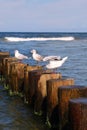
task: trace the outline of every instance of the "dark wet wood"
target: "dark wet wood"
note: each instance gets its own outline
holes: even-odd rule
[[[42,67],[40,66],[33,66],[27,65],[24,70],[24,98],[27,103],[29,100],[29,89],[31,85],[30,80],[30,76],[29,75],[31,71],[38,70],[40,69],[41,71]]]
[[[47,97],[47,90],[46,86],[47,88],[46,84],[47,80],[55,79],[59,79],[63,76],[59,73],[55,73],[49,72],[51,73],[45,72],[47,73],[38,74],[36,75],[35,80],[35,81],[36,95],[34,109],[34,111],[39,113],[42,109],[42,105],[44,101]]]
[[[75,98],[83,97],[87,97],[86,93],[87,91],[87,87],[83,86],[78,85],[80,86],[75,85],[73,86],[68,86],[60,87],[58,91],[59,105],[59,122],[60,130],[63,130],[61,129],[67,125],[69,120],[68,121],[68,116],[69,112],[68,114],[69,106],[69,100]]]
[[[70,125],[72,129],[73,130],[87,130],[87,98],[76,98],[78,99],[73,99],[69,101],[69,113],[70,121]]]
[[[48,118],[51,123],[52,117],[52,113],[55,113],[56,109],[58,110],[59,101],[58,96],[58,91],[60,86],[64,86],[68,85],[66,86],[73,85],[74,85],[74,79],[70,78],[64,78],[60,79],[56,79],[48,80],[47,83],[47,120]],[[57,113],[56,116],[58,116]]]
[[[6,86],[9,84],[9,80],[10,72],[11,67],[9,66],[13,63],[14,63],[19,61],[14,57],[7,57],[5,58],[4,58],[2,62],[3,66],[3,77],[5,78],[5,82]]]
[[[48,72],[48,71],[41,69],[37,70],[34,70],[29,72],[28,77],[29,75],[29,80],[28,93],[28,103],[31,104],[32,104],[34,100],[33,100],[36,94],[36,76],[37,78],[39,73],[39,75],[43,73]]]
[[[2,62],[3,66],[4,73],[8,76],[9,74],[9,70],[10,72],[9,68],[10,70],[10,63],[13,62],[19,61],[14,57],[8,57],[4,58]]]
[[[3,69],[3,60],[5,57],[9,57],[10,55],[10,53],[8,52],[0,52],[0,74],[2,77],[3,73],[4,70]]]
[[[10,80],[9,78],[10,82],[10,89],[11,91],[16,93],[21,92],[22,92],[24,87],[23,88],[24,82],[24,71],[26,64],[18,62],[14,63],[12,63],[10,67],[11,67],[10,72]]]

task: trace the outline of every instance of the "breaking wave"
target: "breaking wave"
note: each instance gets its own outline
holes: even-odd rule
[[[5,40],[12,42],[16,42],[29,41],[58,41],[56,40],[61,41],[71,41],[75,39],[74,37],[39,37],[27,38],[13,37],[5,37]]]

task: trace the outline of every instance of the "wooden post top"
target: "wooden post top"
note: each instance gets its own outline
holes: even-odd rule
[[[66,90],[75,89],[86,89],[87,87],[87,86],[77,85],[72,85],[68,86],[62,86],[58,88],[62,90],[63,88],[63,90],[66,89],[64,90],[68,89]]]
[[[69,103],[70,102],[74,102],[73,103],[77,104],[81,103],[79,104],[86,104],[87,106],[87,98],[83,97],[78,98],[70,99]]]
[[[0,51],[0,56],[3,55],[1,56],[6,55],[10,55],[10,53],[8,52],[4,52]]]
[[[59,81],[70,80],[75,80],[73,78],[69,78],[69,77],[66,78],[62,76],[61,79],[56,79],[58,78],[49,80],[47,81],[52,83],[56,82],[55,83]],[[60,75],[62,74],[60,73],[59,73]],[[56,74],[58,74],[57,72]]]

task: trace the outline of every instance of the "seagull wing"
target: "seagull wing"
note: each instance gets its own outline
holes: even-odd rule
[[[59,60],[62,58],[59,56],[47,56],[43,58],[43,62],[44,61],[56,60],[54,59]]]
[[[20,53],[18,53],[18,58],[21,59],[28,59],[28,57]]]
[[[54,69],[62,66],[65,61],[66,61],[68,57],[64,57],[64,58],[61,59],[63,60],[52,60],[48,62],[50,63],[46,65],[46,68],[50,69]]]
[[[41,55],[37,54],[35,56],[38,61],[44,60],[43,59],[43,57]]]

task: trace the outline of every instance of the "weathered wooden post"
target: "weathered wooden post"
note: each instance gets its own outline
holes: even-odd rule
[[[7,89],[9,82],[10,67],[11,63],[15,62],[19,62],[18,61],[15,57],[7,57],[9,58],[4,58],[3,61],[3,75],[5,79],[4,85]]]
[[[35,114],[40,115],[42,115],[43,110],[42,112],[42,107],[44,100],[47,102],[47,90],[46,86],[47,88],[46,84],[47,80],[52,79],[61,79],[62,75],[59,73],[55,73],[49,72],[51,73],[45,72],[44,72],[40,74],[38,73],[35,77],[35,79],[36,83],[35,81],[36,95],[34,109]],[[45,109],[44,111],[46,111]]]
[[[68,85],[66,86],[73,85],[74,85],[74,79],[70,78],[64,78],[64,77],[61,79],[52,79],[47,81],[47,123],[50,127],[52,123],[52,127],[54,124],[55,126],[57,122],[58,125],[58,121],[57,121],[56,122],[54,117],[58,117],[59,116],[58,113],[59,103],[58,94],[58,90],[60,86],[64,86]],[[55,119],[57,120],[59,119]]]
[[[71,99],[69,102],[69,110],[70,124],[70,128],[73,130],[87,130],[87,98],[78,98],[76,99]]]
[[[10,53],[8,52],[0,52],[0,70],[1,80],[3,76],[3,70],[4,72],[3,67],[3,60],[5,57],[9,57],[10,55]]]
[[[14,57],[7,57],[3,59],[2,63],[3,65],[4,75],[9,75],[10,63],[13,62],[19,61]]]
[[[62,128],[64,128],[68,126],[69,121],[68,116],[69,104],[69,100],[75,98],[83,97],[87,97],[86,91],[87,93],[87,87],[83,86],[78,85],[80,86],[74,85],[72,86],[68,86],[60,87],[58,91],[59,106],[59,129],[62,130]]]
[[[36,80],[35,80],[37,76],[37,74],[42,74],[40,73],[46,72],[46,70],[40,69],[35,69],[37,70],[29,71],[28,75],[29,79],[28,93],[28,103],[31,104],[33,103],[34,105],[34,99],[36,98],[34,98],[36,94],[36,82],[35,84]]]
[[[16,70],[14,66],[16,64],[18,64],[18,62],[13,62],[10,64],[10,68],[9,81],[9,91],[10,95],[14,95],[14,89],[13,85],[17,84],[17,79],[16,81],[17,77],[17,75]],[[15,77],[16,79],[14,80]]]
[[[24,70],[24,102],[27,103],[28,103],[29,91],[29,86],[31,85],[29,81],[30,81],[30,79],[29,72],[35,70],[39,70],[40,69],[41,71],[42,67],[40,66],[33,66],[27,65]]]
[[[11,64],[10,78],[10,91],[15,94],[17,94],[22,93],[24,88],[23,89],[24,85],[23,87],[24,79],[24,70],[25,66],[28,66],[26,64],[18,62]]]

